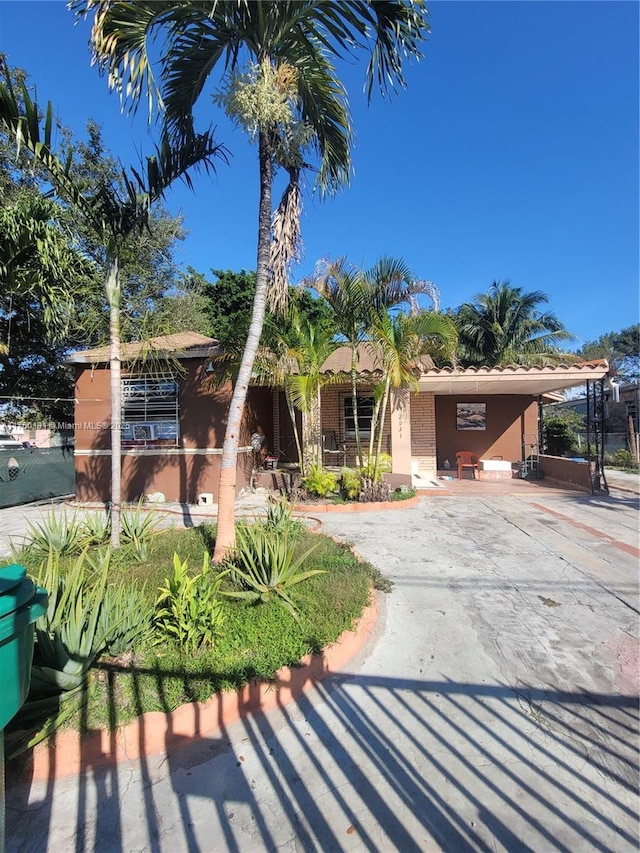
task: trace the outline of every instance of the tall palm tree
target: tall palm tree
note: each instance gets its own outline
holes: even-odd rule
[[[376,478],[382,450],[383,428],[391,390],[407,389],[417,391],[419,375],[423,358],[428,355],[437,355],[451,361],[455,351],[458,337],[454,321],[448,315],[435,311],[422,311],[409,315],[402,313],[393,314],[384,307],[376,316],[370,329],[371,345],[379,360],[383,378],[377,391],[376,402],[370,438],[369,457],[372,464],[372,477]],[[377,447],[374,455],[374,435],[377,429]]]
[[[359,359],[358,350],[365,337],[368,326],[368,301],[369,292],[365,278],[360,270],[347,264],[346,259],[342,258],[335,261],[322,262],[317,266],[314,276],[306,283],[311,287],[326,301],[332,311],[334,323],[338,332],[345,340],[351,352],[350,367],[350,376],[356,447],[357,465],[362,468],[363,458],[358,411],[358,402],[357,389],[359,373],[358,366]]]
[[[270,345],[259,352],[256,364],[258,374],[273,385],[283,387],[287,406],[292,425],[301,474],[306,475],[309,463],[322,464],[322,439],[320,419],[320,391],[323,386],[336,378],[322,372],[321,368],[326,360],[340,345],[335,338],[335,329],[326,325],[314,325],[300,310],[295,300],[289,306],[285,323],[272,324]],[[296,418],[296,410],[303,413],[303,440],[299,434]]]
[[[399,0],[349,0],[157,0],[153,2],[121,2],[117,0],[75,0],[71,6],[80,14],[93,13],[92,41],[98,66],[108,72],[110,84],[135,105],[146,94],[151,106],[158,103],[170,128],[191,120],[194,107],[214,71],[225,86],[224,107],[258,143],[259,187],[256,286],[251,325],[231,401],[223,447],[219,488],[218,531],[214,559],[220,561],[235,541],[235,497],[237,457],[241,420],[254,361],[259,345],[270,281],[281,288],[275,290],[274,302],[283,292],[287,264],[295,255],[299,233],[300,173],[315,159],[316,186],[324,193],[337,190],[349,182],[351,126],[345,91],[335,68],[336,59],[363,49],[370,53],[366,76],[369,98],[375,83],[384,93],[403,83],[402,60],[420,57],[419,47],[428,29],[425,5]],[[290,179],[276,217],[272,250],[272,184],[275,167],[285,167]]]
[[[541,312],[537,306],[548,304],[548,297],[541,291],[523,292],[522,288],[512,287],[508,281],[493,283],[486,294],[477,295],[472,302],[461,305],[454,314],[459,333],[459,359],[463,366],[541,365],[558,363],[566,355],[561,348],[562,343],[576,340],[553,312]]]
[[[339,345],[331,331],[313,326],[308,320],[303,320],[298,328],[297,335],[297,345],[295,350],[296,368],[285,380],[285,391],[294,408],[302,412],[304,445],[302,457],[302,473],[306,474],[310,465],[322,465],[321,392],[323,386],[337,381],[338,377],[324,373],[322,368],[326,360]]]
[[[370,269],[363,271],[349,265],[344,258],[319,264],[314,275],[307,283],[327,301],[333,313],[335,325],[351,350],[350,372],[357,460],[359,466],[364,465],[358,413],[358,351],[363,342],[369,340],[373,326],[386,311],[404,305],[413,308],[417,307],[415,301],[419,294],[426,294],[437,304],[437,291],[433,283],[415,279],[410,269],[402,259],[383,257]]]
[[[145,176],[133,168],[130,173],[123,169],[121,174],[123,191],[111,184],[105,184],[89,189],[72,172],[72,151],[63,163],[54,150],[52,144],[53,110],[49,101],[42,120],[39,106],[22,82],[16,90],[7,74],[4,84],[0,83],[0,121],[15,139],[19,148],[25,148],[47,171],[56,194],[73,209],[74,213],[92,225],[103,243],[105,266],[105,292],[109,306],[110,324],[111,476],[111,546],[118,549],[120,543],[121,467],[121,354],[120,313],[122,290],[120,264],[122,252],[130,235],[147,224],[152,202],[161,197],[174,180],[181,177],[190,185],[189,169],[202,164],[209,169],[213,157],[224,153],[224,149],[214,143],[211,134],[189,135],[181,139],[164,137],[154,156],[146,158]]]

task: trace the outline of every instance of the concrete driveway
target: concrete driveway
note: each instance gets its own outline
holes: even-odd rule
[[[634,851],[638,850],[638,510],[636,497],[555,497],[548,491],[539,497],[423,498],[416,508],[369,514],[323,515],[323,530],[351,543],[395,582],[393,592],[381,596],[381,615],[375,637],[344,672],[312,687],[301,700],[265,715],[247,717],[196,747],[95,772],[89,767],[81,778],[55,779],[8,791],[8,851],[325,851]]]

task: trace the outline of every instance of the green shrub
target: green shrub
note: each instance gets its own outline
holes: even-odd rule
[[[543,423],[544,444],[546,453],[553,456],[563,456],[579,449],[578,435],[580,431],[584,429],[584,417],[572,411],[565,410],[553,412],[545,411]]]
[[[224,593],[232,597],[243,598],[254,601],[264,601],[274,595],[279,596],[284,602],[291,614],[297,619],[296,609],[289,595],[290,588],[313,576],[325,572],[320,570],[301,571],[304,563],[318,545],[314,545],[295,559],[295,546],[287,534],[275,535],[262,524],[238,525],[236,549],[229,563],[230,573],[246,588],[240,591],[231,591]]]
[[[390,496],[391,501],[399,501],[406,500],[410,498],[415,496],[417,492],[415,488],[410,487],[405,484],[402,484],[393,491]]]
[[[614,452],[613,458],[615,466],[622,468],[633,468],[637,467],[637,463],[635,463],[633,456],[629,450],[621,448]]]
[[[392,471],[392,457],[388,454],[383,452],[379,456],[375,456],[370,458],[366,457],[363,460],[363,465],[359,470],[362,478],[372,479],[377,482],[381,481],[384,473]]]
[[[160,594],[156,603],[155,623],[162,637],[172,639],[188,653],[193,653],[203,645],[211,646],[220,632],[224,617],[224,612],[219,595],[222,581],[228,572],[224,571],[214,574],[210,568],[208,552],[204,552],[202,573],[190,577],[187,570],[187,561],[182,561],[176,552],[173,558],[174,572],[172,578],[164,579],[165,586],[160,588]]]
[[[302,487],[311,495],[321,497],[326,497],[336,491],[337,487],[337,478],[335,474],[325,469],[318,465],[311,465],[307,474],[302,480]]]
[[[353,469],[347,468],[343,468],[341,472],[340,486],[340,490],[343,497],[348,500],[355,500],[358,496],[361,486],[361,481],[358,472]]]

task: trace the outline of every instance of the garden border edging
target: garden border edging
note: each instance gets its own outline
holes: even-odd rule
[[[317,504],[310,502],[307,504],[297,504],[293,506],[293,512],[314,514],[318,513],[333,512],[342,513],[368,511],[369,512],[406,508],[412,508],[418,505],[420,496],[417,494],[409,498],[393,501],[363,502],[354,502],[331,504]]]
[[[102,728],[80,738],[78,731],[58,731],[50,742],[37,745],[31,753],[30,780],[44,781],[98,769],[112,767],[120,762],[141,759],[166,752],[190,739],[190,746],[225,729],[245,716],[265,713],[293,701],[330,675],[335,674],[362,649],[373,633],[379,616],[378,596],[372,589],[372,601],[363,611],[354,628],[344,631],[337,640],[320,653],[306,656],[298,666],[281,668],[270,683],[255,678],[239,690],[217,693],[205,702],[188,703],[171,712],[147,712],[114,733]]]

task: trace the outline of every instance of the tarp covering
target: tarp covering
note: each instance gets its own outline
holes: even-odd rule
[[[68,447],[55,447],[48,449],[0,449],[0,507],[15,506],[35,501],[71,494],[75,491],[75,475],[73,449]]]

